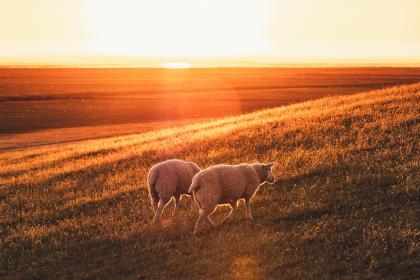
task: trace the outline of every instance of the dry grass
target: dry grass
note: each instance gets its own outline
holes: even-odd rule
[[[162,129],[200,122],[211,120],[209,119],[197,119],[185,119],[177,121],[167,121],[140,123],[113,124],[109,125],[101,125],[66,128],[46,129],[33,131],[22,133],[0,134],[0,151],[13,150],[21,150],[27,148],[43,146],[47,146],[92,139],[104,138],[112,136],[115,137],[125,135],[143,133],[149,131]]]
[[[122,278],[127,279],[152,278],[285,278],[289,279],[340,278],[385,278],[412,279],[418,277],[419,237],[418,206],[420,174],[419,170],[420,84],[345,96],[331,97],[201,124],[99,140],[92,140],[0,154],[0,278]],[[197,213],[190,211],[190,199],[183,199],[181,219],[177,222],[171,221],[167,210],[161,230],[149,227],[152,214],[145,182],[147,169],[156,162],[173,157],[196,161],[203,167],[222,162],[276,161],[275,172],[279,179],[276,185],[263,185],[253,202],[254,222],[248,222],[241,216],[199,238],[194,238],[192,232]],[[228,211],[223,207],[214,214],[217,220]]]

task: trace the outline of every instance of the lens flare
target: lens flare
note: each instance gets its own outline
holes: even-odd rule
[[[167,62],[162,64],[162,68],[169,69],[186,69],[191,68],[191,64],[184,62]]]

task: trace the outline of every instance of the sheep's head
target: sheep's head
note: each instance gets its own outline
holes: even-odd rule
[[[272,168],[275,163],[273,162],[265,164],[266,163],[257,163],[255,164],[257,168],[255,168],[261,180],[261,182],[265,182],[266,181],[272,183],[276,182],[275,181],[275,178],[272,172]]]

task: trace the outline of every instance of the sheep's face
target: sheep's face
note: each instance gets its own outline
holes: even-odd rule
[[[262,164],[263,174],[264,181],[267,181],[274,184],[275,180],[274,176],[272,172],[272,168],[274,164],[274,162],[267,164]]]

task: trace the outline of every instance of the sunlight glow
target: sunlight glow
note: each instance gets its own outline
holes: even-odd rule
[[[0,65],[21,64],[128,66],[161,67],[163,62],[180,61],[191,63],[194,67],[245,66],[261,66],[300,63],[307,64],[328,63],[385,63],[420,64],[420,37],[418,29],[420,25],[420,0],[360,0],[346,1],[324,0],[116,0],[0,0]]]
[[[239,0],[226,1],[222,0],[180,0],[174,1],[156,0],[152,1],[142,0],[127,0],[115,1],[89,0],[87,16],[92,30],[92,37],[88,44],[89,48],[92,52],[109,53],[119,55],[129,55],[179,57],[218,56],[231,55],[243,55],[255,53],[264,49],[264,42],[260,36],[263,31],[266,14],[264,7],[259,1]]]

